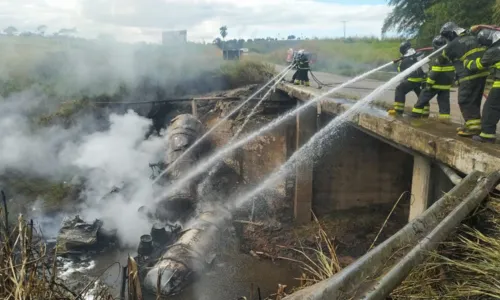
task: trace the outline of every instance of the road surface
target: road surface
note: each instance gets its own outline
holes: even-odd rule
[[[362,98],[370,93],[385,82],[372,79],[365,79],[357,82],[348,87],[342,89],[337,93],[341,94],[352,95]],[[324,87],[322,88],[325,92],[335,86],[337,86],[352,78],[330,73],[320,72],[315,72],[313,66],[312,71],[319,81],[325,84],[335,84],[331,87]],[[458,104],[457,93],[456,89],[452,89],[450,101],[451,101],[451,118],[454,123],[463,124],[464,122]],[[391,88],[381,95],[377,102],[382,102],[386,105],[392,106],[394,99],[394,87]],[[411,109],[417,100],[416,94],[412,92],[406,96],[406,111],[411,111]],[[438,107],[436,97],[431,102],[431,114],[438,114]],[[311,88],[318,88],[318,86],[310,76]],[[290,81],[294,72],[293,70],[288,72],[286,79]],[[276,65],[276,69],[278,72],[283,70],[286,66]],[[499,130],[500,126],[496,128]]]

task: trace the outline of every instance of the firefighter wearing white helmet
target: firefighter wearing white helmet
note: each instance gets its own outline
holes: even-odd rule
[[[302,85],[309,86],[310,84],[308,76],[308,73],[310,69],[309,60],[304,50],[300,50],[298,53],[297,58],[297,69],[296,76],[294,82],[295,85]]]

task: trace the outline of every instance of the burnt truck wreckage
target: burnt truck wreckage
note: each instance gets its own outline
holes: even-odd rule
[[[147,291],[165,296],[179,293],[189,283],[191,278],[207,269],[215,258],[219,237],[231,218],[231,214],[224,208],[223,202],[238,184],[239,175],[224,163],[225,172],[221,175],[216,172],[213,181],[210,198],[201,186],[201,178],[206,179],[207,175],[194,179],[177,192],[162,199],[151,207],[141,207],[137,213],[147,218],[153,225],[149,233],[138,237],[137,254],[134,258],[139,276],[140,285]],[[162,172],[166,167],[172,166],[157,182],[163,189],[167,189],[169,184],[173,183],[198,162],[211,148],[209,143],[200,142],[192,149],[185,153],[204,133],[204,126],[197,118],[189,114],[183,114],[173,118],[167,129],[166,139],[167,145],[164,161],[150,166],[159,167]],[[103,225],[98,219],[92,224],[85,224],[78,216],[71,220],[66,220],[58,238],[58,247],[65,250],[65,253],[79,253],[100,244],[99,238],[104,235],[108,241],[110,236],[101,233]],[[121,189],[117,188],[109,193],[119,193]],[[220,184],[221,176],[222,180],[225,184]],[[182,159],[177,161],[182,155]]]

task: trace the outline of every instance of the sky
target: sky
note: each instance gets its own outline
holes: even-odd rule
[[[289,35],[308,37],[343,37],[343,21],[346,21],[346,32],[348,36],[380,36],[380,30],[384,19],[391,10],[384,0],[0,0],[0,30],[12,25],[20,31],[33,31],[40,25],[47,25],[49,34],[63,28],[77,28],[79,36],[91,39],[101,34],[110,35],[121,41],[130,42],[142,41],[156,43],[161,41],[161,32],[165,30],[188,30],[188,40],[210,42],[219,35],[219,28],[225,24],[228,28],[228,39],[237,38],[275,37],[280,39]]]

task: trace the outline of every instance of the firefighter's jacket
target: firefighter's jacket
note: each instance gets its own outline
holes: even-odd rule
[[[417,56],[418,55],[412,55],[408,56],[404,56],[399,62],[398,67],[398,72],[402,72],[409,68],[418,61]],[[409,74],[405,79],[411,82],[422,82],[424,79],[425,74],[421,68],[418,68],[418,69]]]
[[[310,68],[309,62],[308,59],[301,59],[298,61],[297,68],[300,70],[309,70]]]
[[[477,70],[473,71],[464,67],[464,60],[475,60],[483,55],[487,48],[480,45],[478,42],[476,37],[471,35],[461,35],[449,43],[443,51],[442,56],[449,59],[454,64],[456,71],[456,75],[459,82],[488,76],[489,72],[486,70]]]
[[[433,87],[431,88],[442,90],[450,90],[452,85],[455,80],[455,68],[452,62],[448,59],[442,56],[438,56],[432,60],[427,77],[426,82],[429,85]]]
[[[478,57],[474,59],[464,61],[464,67],[471,72],[483,72],[491,68],[494,80],[493,88],[500,88],[500,44],[494,44],[489,48],[485,51],[482,57]]]

